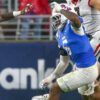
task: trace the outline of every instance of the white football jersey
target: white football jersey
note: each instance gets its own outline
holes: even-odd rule
[[[78,6],[79,4],[79,9],[80,15],[83,19],[86,32],[88,33],[86,34],[93,34],[98,31],[100,31],[100,11],[96,10],[96,9],[89,6],[88,4],[88,0],[83,0],[79,1],[79,2]]]

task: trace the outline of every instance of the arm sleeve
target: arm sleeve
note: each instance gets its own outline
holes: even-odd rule
[[[69,60],[70,59],[69,56],[64,56],[60,55],[60,60],[56,68],[52,74],[54,77],[54,79],[61,76],[66,69],[67,69]]]

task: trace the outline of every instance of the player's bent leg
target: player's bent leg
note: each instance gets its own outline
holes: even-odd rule
[[[85,95],[82,95],[82,99],[85,100],[89,100],[89,97]]]
[[[48,100],[59,100],[60,93],[61,95],[63,92],[59,86],[57,82],[55,82],[52,86],[50,90],[49,96]]]
[[[90,86],[89,85],[89,84],[96,80],[96,79],[98,75],[98,70],[97,63],[95,64],[94,65],[89,67],[90,68],[82,68],[68,74],[67,74],[62,77],[57,79],[57,80],[52,86],[50,90],[50,92],[47,98],[46,99],[40,96],[41,97],[34,98],[31,100],[59,100],[59,98],[60,94],[64,92],[68,92],[83,86],[86,85]],[[38,98],[40,99],[37,99]]]
[[[94,93],[94,89],[96,85],[95,82],[92,82],[92,83],[85,85],[79,88],[78,87],[78,92],[82,95],[87,96],[92,95]]]
[[[32,97],[32,99],[30,100],[59,100],[59,97],[62,92],[63,94],[63,92],[60,88],[57,82],[55,82],[50,89],[50,93],[49,94],[39,95],[41,96],[36,96]]]
[[[98,75],[98,70],[97,63],[95,64],[94,65],[87,68],[81,68],[75,71],[65,75],[62,77],[57,79],[57,82],[59,86],[64,92],[68,92],[76,89],[85,85],[86,85],[93,83],[96,79]],[[88,85],[90,86],[92,85]]]
[[[60,88],[57,82],[55,82],[52,86],[50,90],[50,93],[48,94],[41,95],[32,97],[32,99],[30,100],[59,100],[59,97],[62,92],[63,94],[63,92]]]

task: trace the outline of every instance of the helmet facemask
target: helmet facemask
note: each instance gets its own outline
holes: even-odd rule
[[[67,24],[68,20],[64,15],[60,13],[56,13],[55,10],[56,9],[52,7],[52,14],[51,18],[52,22],[52,26],[55,31],[59,30],[63,30],[65,25]],[[74,9],[74,5],[70,4],[71,5],[65,4],[61,4],[59,5],[63,8],[62,9],[68,10],[66,11],[72,11],[70,12],[76,13]],[[52,6],[52,5],[51,4],[51,6]]]
[[[55,31],[60,30],[64,27],[64,23],[66,22],[67,18],[63,15],[59,13],[55,13],[55,15],[51,17],[52,22],[52,26]]]

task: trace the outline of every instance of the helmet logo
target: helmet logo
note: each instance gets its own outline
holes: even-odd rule
[[[60,6],[68,11],[73,10],[71,8],[66,6],[66,5],[63,4]]]

